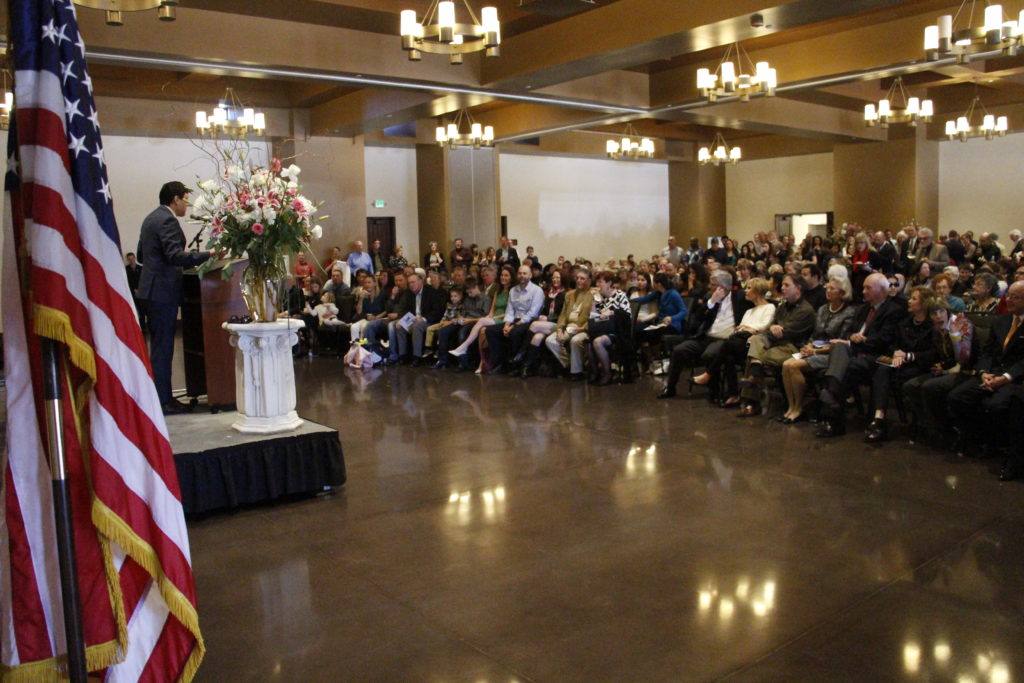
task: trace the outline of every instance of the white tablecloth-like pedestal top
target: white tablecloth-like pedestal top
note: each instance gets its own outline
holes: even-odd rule
[[[232,427],[241,433],[269,434],[296,430],[304,422],[295,411],[296,397],[293,361],[291,348],[298,341],[297,332],[305,326],[302,320],[288,319],[273,322],[241,324],[224,323],[223,327],[231,334],[230,342],[235,348],[236,401],[238,416]]]

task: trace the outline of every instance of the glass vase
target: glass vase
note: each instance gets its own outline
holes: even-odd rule
[[[241,288],[243,297],[253,322],[274,322],[284,303],[285,277],[286,271],[282,257],[258,253],[249,253],[249,262],[241,275]]]

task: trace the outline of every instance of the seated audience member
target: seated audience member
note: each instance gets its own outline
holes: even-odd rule
[[[801,420],[803,416],[803,402],[807,385],[805,374],[824,371],[828,364],[828,355],[835,340],[846,340],[852,332],[856,310],[851,303],[852,295],[850,283],[846,278],[833,278],[826,287],[826,303],[817,309],[815,327],[810,341],[800,349],[800,358],[789,358],[782,365],[782,378],[788,405],[787,411],[777,421],[783,424],[791,424]]]
[[[958,434],[957,453],[967,453],[987,441],[993,452],[1006,447],[1020,449],[1020,443],[1007,443],[1007,427],[1015,400],[1020,400],[1024,375],[1024,282],[1016,282],[1010,287],[1007,297],[1009,313],[992,321],[988,340],[981,351],[976,367],[978,374],[960,384],[949,393],[948,408]],[[1015,457],[1005,460],[1000,479],[1007,480],[1020,476],[1019,459]]]
[[[642,349],[644,349],[645,365],[649,364],[652,354],[652,348],[660,344],[661,339],[664,334],[681,334],[683,330],[683,321],[687,315],[687,309],[680,294],[673,286],[671,276],[665,273],[659,273],[654,280],[654,292],[634,300],[641,304],[654,300],[658,300],[658,317],[653,324],[638,326],[637,336]]]
[[[963,299],[957,297],[952,294],[954,279],[949,275],[944,272],[933,276],[931,285],[938,299],[946,303],[952,313],[956,314],[963,313],[966,309],[966,305]]]
[[[577,268],[575,278],[576,287],[566,295],[562,311],[554,331],[549,334],[545,341],[546,345],[564,369],[569,370],[569,379],[575,381],[583,380],[584,360],[583,351],[587,336],[586,328],[594,302],[594,297],[591,288],[591,273],[585,268]]]
[[[871,245],[866,233],[860,232],[853,237],[854,245],[851,257],[852,267],[851,285],[855,300],[859,298],[858,294],[863,288],[863,284],[869,275],[883,270],[884,264],[882,259]]]
[[[314,265],[308,262],[307,254],[303,251],[299,251],[297,255],[296,263],[293,270],[293,274],[298,277],[302,278],[313,275],[314,271]]]
[[[974,374],[973,368],[975,360],[974,327],[967,315],[953,313],[948,305],[937,297],[932,309],[932,323],[947,336],[956,364],[950,368],[942,368],[940,363],[932,367],[930,373],[921,375],[903,383],[902,394],[912,417],[913,439],[917,439],[924,435],[934,435],[936,443],[947,443],[956,436],[946,406],[947,396],[954,388]]]
[[[833,344],[819,397],[822,404],[823,420],[815,436],[829,438],[845,434],[845,418],[843,408],[848,384],[857,386],[873,374],[878,357],[892,353],[900,322],[905,316],[906,310],[889,296],[889,281],[882,273],[873,273],[865,279],[863,287],[864,304],[859,307],[853,325],[854,331],[846,341],[836,339]]]
[[[488,327],[503,324],[507,307],[509,302],[510,291],[516,276],[514,270],[510,267],[503,267],[501,271],[500,280],[495,296],[491,299],[491,307],[487,316],[477,321],[464,341],[457,347],[449,351],[450,355],[460,358],[468,354],[470,346],[481,336],[481,332]],[[479,375],[483,370],[483,356],[481,356],[481,362],[476,371]]]
[[[305,304],[305,298],[302,288],[297,285],[295,275],[286,275],[285,303],[285,312],[288,318],[297,318],[301,317]]]
[[[363,327],[363,333],[368,343],[369,348],[381,356],[394,354],[397,360],[397,344],[394,339],[394,327],[398,318],[404,315],[403,304],[407,281],[405,274],[397,271],[393,276],[394,285],[386,298],[383,314]],[[388,341],[388,352],[386,355],[381,340],[386,337]]]
[[[806,290],[803,297],[812,307],[816,311],[827,302],[827,298],[825,288],[821,283],[822,270],[815,264],[811,263],[802,265],[800,272],[805,284]]]
[[[656,300],[645,300],[644,304],[640,302],[636,318],[637,325],[649,324],[656,320],[658,313]],[[631,300],[636,300],[647,296],[653,288],[650,274],[638,274],[636,291],[630,296]]]
[[[917,286],[912,289],[908,301],[908,314],[899,324],[892,354],[875,367],[872,380],[871,401],[874,413],[865,433],[865,442],[878,443],[888,438],[888,425],[886,418],[890,389],[894,384],[899,390],[904,383],[919,376],[930,374],[935,365],[943,369],[950,367],[955,363],[952,346],[944,330],[937,328],[931,318],[931,312],[935,299],[933,291],[929,287]]]
[[[932,275],[933,275],[930,263],[926,259],[918,262],[914,269],[913,273],[907,284],[908,288],[923,286],[928,287],[931,285]]]
[[[475,324],[481,319],[487,316],[491,308],[491,301],[481,291],[479,281],[471,277],[466,279],[465,294],[461,303],[462,315],[454,320],[452,325],[442,327],[438,333],[437,360],[432,369],[442,369],[448,366],[450,357],[449,349],[465,341]],[[468,370],[468,354],[461,357],[460,370]]]
[[[680,376],[685,368],[691,368],[700,363],[706,367],[717,354],[723,345],[735,332],[745,312],[753,305],[741,290],[732,290],[733,278],[727,271],[720,271],[713,274],[710,279],[711,290],[700,326],[694,336],[673,347],[669,365],[668,380],[658,397],[663,399],[674,397]]]
[[[317,326],[318,352],[326,350],[332,350],[336,353],[340,353],[344,344],[343,333],[348,326],[346,322],[340,319],[333,292],[325,292],[321,298],[321,302],[310,312],[316,316]]]
[[[323,289],[324,293],[332,293],[335,299],[350,294],[351,288],[345,280],[344,270],[339,263],[334,266],[331,271],[331,278],[325,285]]]
[[[364,338],[363,334],[365,326],[384,314],[387,297],[386,292],[380,290],[376,278],[370,276],[365,278],[362,285],[355,292],[355,320],[351,327],[350,332],[352,340],[360,340]]]
[[[562,273],[554,268],[549,274],[549,285],[545,294],[545,302],[540,315],[529,327],[530,337],[528,343],[523,350],[524,361],[521,370],[521,377],[525,379],[534,374],[539,356],[540,348],[547,336],[554,332],[557,327],[557,321],[563,309],[566,295],[566,291],[562,285]]]
[[[487,374],[496,374],[502,372],[509,361],[518,362],[523,358],[519,355],[528,334],[530,326],[540,314],[544,301],[544,294],[542,289],[531,281],[532,272],[528,265],[520,265],[516,272],[517,282],[510,290],[508,303],[505,313],[503,324],[489,327],[486,331],[488,351],[491,368]]]
[[[588,324],[588,334],[591,339],[591,351],[592,383],[603,386],[611,383],[611,363],[609,349],[615,336],[629,336],[631,309],[629,300],[623,291],[614,288],[615,275],[610,271],[604,271],[598,274],[596,281],[599,297],[592,307]]]
[[[974,271],[973,264],[966,262],[958,265],[958,273],[957,280],[954,284],[952,293],[966,301],[972,292]]]
[[[975,275],[972,290],[972,296],[965,311],[973,313],[992,313],[999,304],[998,292],[999,288],[998,280],[994,274],[986,270],[982,270]]]
[[[745,297],[750,306],[744,313],[740,322],[733,333],[710,359],[703,374],[694,378],[694,384],[709,386],[709,400],[716,403],[719,398],[719,390],[724,379],[726,388],[725,397],[720,404],[724,408],[739,406],[740,400],[737,383],[737,366],[746,358],[749,339],[754,335],[761,333],[768,329],[775,312],[775,306],[765,298],[769,289],[768,281],[761,278],[753,278],[747,282],[745,289]]]
[[[802,297],[804,282],[799,276],[787,275],[784,279],[781,290],[783,301],[777,306],[770,326],[767,331],[751,337],[747,355],[747,366],[744,372],[745,378],[741,391],[742,404],[738,417],[749,417],[761,414],[760,395],[765,365],[778,368],[799,349],[812,333],[815,322],[815,309]]]
[[[426,332],[425,347],[429,349],[434,346],[434,342],[439,332],[446,327],[456,325],[457,321],[464,318],[463,300],[465,292],[462,286],[453,286],[447,291],[448,302],[444,313],[440,321],[433,325],[428,326]],[[440,357],[431,368],[438,369],[438,364],[441,363]]]
[[[422,364],[424,355],[424,344],[427,327],[439,322],[445,311],[445,295],[441,290],[427,285],[419,272],[407,277],[407,290],[404,295],[403,311],[414,316],[407,327],[398,321],[395,329],[398,351],[398,360],[402,363],[411,363],[415,366]]]

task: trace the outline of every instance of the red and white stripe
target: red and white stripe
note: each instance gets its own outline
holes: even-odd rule
[[[3,301],[8,403],[4,503],[5,524],[0,527],[0,656],[7,667],[49,659],[65,650],[48,469],[38,416],[40,398],[34,389],[33,335],[19,292],[19,269],[11,245],[22,238],[28,246],[31,267],[20,275],[30,285],[35,303],[65,313],[75,336],[91,348],[95,361],[95,378],[88,395],[88,444],[78,444],[73,420],[66,420],[66,440],[87,462],[71,463],[71,472],[91,471],[91,492],[84,481],[73,481],[73,500],[88,501],[90,494],[125,523],[137,539],[154,550],[168,590],[182,594],[194,614],[195,596],[188,539],[171,449],[117,243],[100,228],[98,217],[73,188],[60,78],[46,71],[17,71],[15,78],[24,217],[12,215],[5,254]],[[157,581],[161,572],[151,575],[113,539],[106,539],[113,551],[128,619],[128,640],[123,661],[107,669],[107,680],[120,681],[176,679],[202,639],[183,625],[172,612]],[[88,507],[75,506],[79,572],[88,647],[108,641],[113,621],[98,547],[83,547],[82,525],[91,525]],[[103,523],[91,534],[103,538]]]

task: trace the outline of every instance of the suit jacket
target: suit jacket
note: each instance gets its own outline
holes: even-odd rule
[[[143,221],[137,252],[137,259],[143,266],[138,289],[137,298],[166,303],[176,303],[180,301],[182,292],[181,283],[183,268],[197,266],[209,258],[209,253],[185,251],[185,235],[177,219],[168,207],[162,205],[150,213]]]
[[[911,251],[911,240],[904,241],[900,248],[898,264],[898,269],[905,274],[909,274],[909,271],[912,270],[914,259],[911,257],[915,256],[917,251],[920,246],[920,239],[915,237],[913,241],[913,248]]]
[[[517,270],[520,266],[520,260],[516,249],[510,246],[508,249],[498,249],[496,252],[496,260],[499,266],[511,265]]]
[[[882,245],[877,247],[876,251],[881,263],[881,269],[887,276],[891,276],[894,272],[896,263],[898,257],[895,246],[887,240]]]
[[[854,354],[861,353],[876,356],[892,352],[899,332],[900,323],[906,315],[906,310],[891,298],[883,302],[872,320],[864,331],[865,341],[861,343],[851,343],[851,350]],[[860,332],[864,326],[872,306],[866,301],[856,313],[852,329],[854,333]]]
[[[442,320],[446,307],[445,295],[442,290],[438,290],[424,283],[420,305],[420,315],[426,320],[428,325],[436,324]],[[407,289],[403,294],[399,316],[401,317],[406,313],[416,313],[416,295]]]
[[[918,250],[916,257],[917,264],[926,260],[929,262],[933,274],[938,273],[950,264],[950,258],[948,250],[945,245],[934,242],[928,247],[921,246]]]
[[[1009,373],[1014,382],[1021,382],[1024,377],[1024,323],[1020,326],[1004,350],[1004,343],[1012,324],[1013,315],[1001,315],[992,321],[989,337],[982,350],[976,367],[981,371],[996,374]]]
[[[966,249],[960,239],[951,239],[953,240],[948,240],[943,244],[946,246],[951,262],[956,265],[963,264],[966,259]]]

